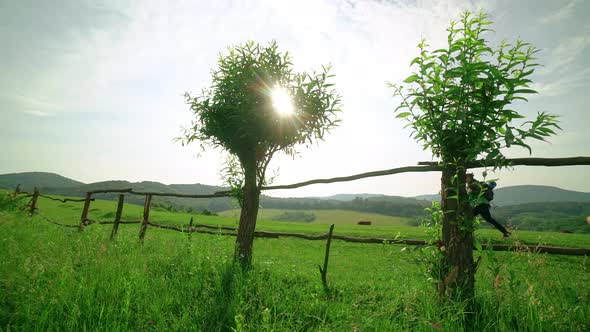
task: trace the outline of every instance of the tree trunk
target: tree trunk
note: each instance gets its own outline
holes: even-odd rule
[[[472,299],[474,295],[475,271],[475,266],[473,258],[473,215],[468,198],[465,185],[465,169],[454,166],[445,166],[442,173],[441,186],[441,209],[445,211],[442,230],[443,242],[443,270],[439,286],[440,293],[444,297],[460,301]]]
[[[243,161],[244,177],[243,199],[236,243],[235,259],[239,262],[244,269],[250,266],[252,259],[252,253],[253,243],[259,205],[259,201],[260,191],[257,185],[256,172],[256,160],[254,159]]]

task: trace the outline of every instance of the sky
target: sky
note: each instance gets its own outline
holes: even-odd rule
[[[273,184],[283,184],[411,165],[432,159],[432,155],[411,139],[403,121],[395,119],[393,111],[399,103],[386,82],[399,83],[412,72],[409,63],[418,53],[416,45],[425,37],[434,49],[446,44],[446,27],[464,10],[486,10],[491,16],[494,31],[488,37],[494,44],[503,39],[513,41],[519,37],[541,49],[538,60],[542,65],[532,77],[539,94],[531,97],[529,102],[515,105],[516,110],[529,117],[544,110],[560,115],[563,130],[548,143],[532,142],[533,157],[590,156],[590,96],[590,1],[510,1],[418,0],[362,1],[310,0],[288,1],[271,0],[249,1],[82,1],[16,1],[0,0],[0,174],[31,171],[53,172],[84,182],[116,180],[222,185],[220,171],[226,156],[219,150],[201,151],[197,143],[183,147],[173,139],[181,134],[181,127],[189,125],[193,116],[183,98],[185,92],[198,92],[210,85],[211,71],[216,66],[217,56],[229,46],[250,40],[265,43],[274,39],[282,50],[291,52],[296,70],[313,70],[332,63],[335,87],[342,96],[341,125],[310,149],[302,148],[297,157],[278,156],[269,166],[278,174]],[[435,173],[408,173],[328,185],[315,185],[294,190],[265,192],[274,196],[322,196],[340,193],[374,193],[409,196],[438,192],[441,174]],[[577,191],[590,191],[590,166],[559,167],[521,167],[495,172],[499,186],[528,184],[549,185]],[[527,157],[529,152],[520,148],[504,151],[508,157]]]

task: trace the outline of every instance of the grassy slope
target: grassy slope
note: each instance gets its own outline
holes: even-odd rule
[[[433,326],[452,331],[464,328],[459,319],[461,308],[443,306],[435,300],[435,292],[414,261],[414,256],[397,245],[356,244],[337,241],[333,242],[328,278],[334,290],[331,296],[325,296],[316,266],[323,260],[324,242],[293,239],[257,239],[255,244],[254,268],[246,279],[229,267],[233,251],[233,238],[194,234],[189,242],[187,235],[154,229],[148,230],[144,246],[137,246],[137,226],[123,226],[116,242],[106,240],[110,232],[109,226],[92,226],[81,232],[49,224],[40,219],[0,212],[0,301],[0,329],[29,330],[63,329],[68,330],[204,330],[209,331],[234,329],[251,331],[344,330],[382,331],[395,330],[433,330]],[[590,326],[590,276],[587,259],[522,253],[498,253],[484,258],[478,272],[478,315],[473,330],[587,330]],[[80,210],[65,206],[49,208],[48,202],[40,202],[46,213],[58,213],[68,218],[76,217]],[[203,222],[233,223],[233,219],[208,217]],[[157,213],[158,218],[186,220],[186,216]],[[96,202],[94,207],[111,209],[110,202]],[[138,208],[129,206],[126,214],[137,217]],[[94,210],[93,214],[100,215],[103,211]]]

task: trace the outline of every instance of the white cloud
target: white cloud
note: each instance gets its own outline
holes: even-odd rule
[[[282,169],[277,182],[283,183],[388,168],[430,159],[430,155],[409,138],[403,122],[395,120],[392,113],[396,103],[385,83],[402,81],[410,72],[409,62],[417,53],[416,45],[423,36],[435,47],[445,45],[448,23],[466,9],[493,9],[494,2],[473,2],[468,0],[436,1],[311,1],[250,1],[225,1],[133,2],[128,7],[117,1],[60,18],[52,17],[49,22],[63,21],[59,27],[30,25],[33,33],[20,39],[45,38],[37,44],[22,43],[22,55],[35,54],[42,60],[16,62],[19,66],[0,63],[0,68],[14,73],[0,78],[0,86],[7,96],[0,96],[0,102],[7,98],[23,112],[39,116],[64,115],[58,129],[84,142],[84,149],[62,151],[64,156],[74,151],[80,159],[90,161],[100,157],[102,172],[93,172],[63,163],[63,173],[88,181],[114,178],[136,180],[149,179],[171,183],[195,182],[218,183],[218,171],[221,159],[215,151],[196,161],[193,157],[198,146],[182,148],[170,141],[192,117],[182,98],[183,91],[198,91],[209,84],[211,68],[215,66],[218,53],[230,45],[251,39],[262,42],[276,39],[282,49],[292,53],[297,70],[310,70],[329,63],[333,63],[337,88],[344,98],[343,125],[312,150],[302,150],[302,157],[293,161],[283,157],[276,160],[273,166]],[[381,192],[405,194],[432,192],[437,185],[436,175],[409,177],[391,177],[334,186],[320,186],[284,193],[290,195],[328,194],[343,191]],[[556,72],[579,61],[588,43],[587,37],[573,37],[552,51],[547,71]],[[560,86],[548,78],[540,89],[553,96]],[[100,10],[101,20],[94,19],[93,10]],[[41,34],[41,28],[51,31],[50,36]],[[59,7],[51,15],[61,15]],[[50,166],[53,161],[49,159],[43,162]]]
[[[575,10],[575,6],[581,1],[579,0],[570,0],[567,4],[563,5],[560,9],[555,12],[541,17],[539,21],[544,24],[550,24],[565,20],[569,17],[571,17]]]
[[[51,116],[53,115],[51,114],[43,111],[37,110],[24,110],[21,112],[33,115],[40,117],[44,117]]]
[[[562,42],[555,48],[551,52],[550,61],[546,66],[547,69],[552,72],[563,72],[571,68],[571,65],[583,55],[590,45],[590,36],[584,34],[570,37]]]
[[[0,102],[2,102],[6,105],[9,110],[20,111],[33,114],[33,112],[39,115],[41,113],[48,115],[51,113],[59,111],[62,107],[56,104],[49,100],[25,94],[14,91],[8,91],[0,94]],[[11,95],[10,92],[15,92]],[[31,109],[36,110],[31,112]]]
[[[560,75],[554,80],[544,83],[541,82],[532,84],[532,88],[538,91],[541,96],[548,97],[555,97],[562,96],[568,93],[575,93],[575,89],[585,86],[590,78],[590,67],[583,70],[575,72],[571,72],[566,75]]]
[[[549,51],[548,55],[543,57],[543,63],[547,64],[539,69],[540,79],[532,85],[538,90],[541,95],[549,97],[554,97],[563,95],[571,90],[588,84],[588,79],[590,72],[583,61],[586,53],[590,47],[590,38],[586,35],[576,35],[568,38],[562,41],[554,48]]]

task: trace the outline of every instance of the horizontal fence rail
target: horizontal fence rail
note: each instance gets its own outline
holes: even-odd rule
[[[168,197],[191,198],[208,198],[229,197],[231,192],[221,192],[210,194],[178,194],[174,193],[154,192],[149,192],[135,191],[131,188],[126,188],[124,189],[104,189],[89,191],[90,194],[113,193],[128,193],[130,194],[147,196],[147,195],[163,197]]]
[[[482,250],[523,252],[540,253],[579,256],[590,256],[590,248],[581,248],[559,247],[518,243],[513,244],[482,244]],[[202,224],[195,224],[191,226],[174,225],[157,223],[149,220],[147,224],[153,227],[166,230],[171,230],[183,233],[196,233],[227,236],[237,236],[237,228],[233,227]],[[356,237],[333,234],[332,239],[346,242],[370,244],[391,244],[400,245],[423,246],[428,245],[428,241],[416,239],[381,238]],[[255,237],[260,238],[273,238],[275,239],[283,237],[296,238],[307,240],[328,240],[330,233],[316,235],[300,233],[265,231],[255,231]],[[108,225],[116,223],[111,221],[99,221],[86,218],[85,223],[86,227],[93,224]],[[53,224],[71,228],[78,228],[78,225],[60,223],[44,218],[47,221]],[[120,221],[119,224],[143,224],[142,220],[135,220],[133,221]]]
[[[366,178],[383,176],[411,172],[437,172],[443,170],[439,162],[433,161],[425,162],[418,162],[418,166],[408,166],[383,170],[367,172],[348,176],[321,179],[317,179],[286,185],[265,186],[261,189],[263,190],[293,189],[315,184],[324,184],[353,181]],[[543,166],[547,167],[568,166],[581,166],[590,165],[590,157],[569,157],[565,158],[516,158],[506,159],[508,166]],[[484,160],[478,160],[468,164],[468,168],[491,167],[496,166],[492,162]],[[218,194],[225,193],[229,193],[226,191],[222,191]]]
[[[347,182],[366,178],[383,176],[409,172],[427,172],[440,171],[439,166],[407,166],[398,168],[369,172],[348,176],[320,179],[316,179],[297,183],[288,185],[279,185],[262,187],[262,190],[293,189],[315,184],[326,184],[340,182]],[[226,192],[218,192],[222,194]]]
[[[39,197],[47,198],[48,199],[65,203],[68,202],[83,202],[86,200],[84,199],[68,199],[70,198],[63,199],[55,198],[50,196],[44,195],[39,195]],[[95,201],[95,198],[91,198],[91,201]]]
[[[549,167],[572,166],[581,166],[590,165],[590,157],[581,157],[549,158],[516,158],[506,159],[507,162],[507,166],[542,166]],[[492,162],[485,160],[477,160],[467,165],[468,168],[472,168],[491,167],[496,166]],[[428,162],[424,161],[422,162],[418,162],[418,165],[434,166],[439,165],[439,162]]]

